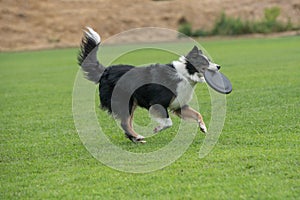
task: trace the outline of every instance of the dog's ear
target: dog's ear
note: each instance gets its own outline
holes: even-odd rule
[[[198,53],[199,50],[197,46],[196,47],[196,44],[190,52]]]
[[[190,55],[190,57],[194,54],[203,54],[202,50],[201,49],[197,49],[199,48],[195,45],[192,50],[188,53],[187,57],[189,57]]]
[[[190,65],[187,65],[187,68],[190,68],[187,70],[194,71],[199,71],[194,67],[198,65],[197,64],[199,56],[199,50],[197,46],[194,46],[192,50],[187,54],[186,59]]]
[[[188,58],[192,58],[196,56],[194,55],[198,55],[199,51],[197,47],[198,46],[194,46],[192,50],[188,53],[186,57]]]

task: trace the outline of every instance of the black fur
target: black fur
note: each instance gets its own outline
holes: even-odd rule
[[[121,85],[125,89],[119,91],[125,94],[120,94],[120,98],[115,99],[115,101],[120,101],[114,105],[119,107],[114,107],[114,110],[112,110],[112,95],[116,85],[122,76],[134,68],[137,71],[140,69],[130,65],[115,65],[107,68],[102,75],[100,81],[99,88],[99,92],[101,107],[111,113],[118,117],[125,118],[129,115],[127,114],[131,115],[132,109],[135,104],[141,107],[148,109],[153,105],[158,104],[162,106],[167,110],[170,104],[176,95],[176,90],[174,86],[173,87],[174,89],[167,89],[172,87],[172,86],[165,85],[168,87],[162,85],[153,83],[145,84],[139,87],[134,91],[132,95],[128,94],[127,92],[130,91],[130,88],[134,87],[135,80],[128,80],[124,83],[127,85]],[[153,65],[148,67],[142,68],[141,73],[137,72],[140,76],[135,79],[140,78],[140,80],[147,80],[151,74],[151,70],[156,70],[157,66]],[[166,65],[159,65],[159,67],[164,67],[167,71],[171,69],[172,72],[175,68],[171,63]],[[122,97],[128,95],[130,95],[129,106]]]
[[[97,48],[97,44],[94,39],[84,36],[86,37],[83,37],[81,44],[80,49],[77,60],[78,60],[78,64],[81,65],[85,59],[93,49],[95,49],[96,46]]]
[[[155,64],[142,67],[137,67],[129,65],[116,65],[105,68],[97,59],[97,53],[101,40],[100,36],[94,31],[88,27],[82,40],[81,47],[78,57],[78,62],[87,79],[99,85],[99,92],[101,107],[121,120],[121,125],[127,137],[132,141],[144,143],[144,137],[136,133],[133,129],[133,113],[136,106],[148,109],[150,114],[153,115],[159,124],[153,131],[156,133],[173,125],[168,113],[168,108],[181,118],[191,118],[197,121],[202,131],[206,133],[206,128],[203,120],[201,114],[190,108],[187,104],[191,99],[194,86],[198,82],[200,82],[205,69],[209,68],[209,62],[205,56],[203,56],[201,51],[195,46],[186,56],[179,59],[179,61],[173,61],[172,64]],[[184,112],[179,111],[184,108]],[[187,84],[191,84],[189,88]]]
[[[192,75],[195,73],[199,73],[199,71],[188,61],[186,61],[186,68],[189,74]]]
[[[101,105],[102,109],[108,110],[109,113],[112,113],[111,102],[112,94],[115,86],[120,78],[126,73],[135,67],[128,65],[120,65],[118,66],[111,66],[106,68],[100,79],[99,89],[99,93]]]

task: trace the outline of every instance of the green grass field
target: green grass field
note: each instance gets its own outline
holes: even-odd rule
[[[300,36],[272,39],[248,39],[209,41],[201,43],[217,63],[222,65],[222,72],[230,78],[234,89],[227,97],[227,115],[222,134],[212,152],[203,159],[199,159],[199,149],[205,137],[199,131],[192,144],[179,160],[168,166],[155,172],[140,174],[127,173],[114,170],[97,161],[86,149],[80,140],[74,125],[72,113],[72,90],[78,67],[76,63],[77,49],[53,50],[32,52],[0,53],[1,130],[0,169],[1,184],[0,189],[0,199],[43,199],[47,198],[68,199],[299,199],[300,195],[300,49]],[[131,152],[149,152],[164,146],[174,137],[178,121],[173,115],[174,127],[148,139],[146,145],[135,145],[124,139],[121,131],[104,112],[97,110],[97,115],[109,138],[118,146]],[[198,85],[196,93],[203,116],[208,123],[210,117],[210,99],[205,85]],[[131,63],[151,62],[151,51],[139,56],[140,60],[122,60]],[[148,114],[141,109],[136,124],[149,124]],[[168,62],[174,58],[170,55],[161,57],[159,61]],[[185,53],[190,47],[181,43],[177,47]],[[122,46],[112,46],[111,51],[117,55],[119,49],[126,48]],[[98,98],[94,101],[98,104]]]

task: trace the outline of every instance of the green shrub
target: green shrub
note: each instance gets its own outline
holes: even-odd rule
[[[194,37],[205,36],[209,36],[210,34],[210,32],[200,29],[198,29],[194,31],[191,36]]]
[[[208,34],[208,32],[201,29],[200,29],[193,31],[192,29],[192,25],[190,23],[186,22],[184,23],[182,23],[179,27],[178,31],[183,34],[187,36],[193,37],[206,36],[210,34],[209,32]]]
[[[237,18],[227,17],[225,13],[222,13],[220,17],[216,22],[211,32],[212,35],[235,35],[244,34],[247,29],[248,28],[244,25],[246,24],[242,22],[240,18]]]
[[[190,23],[186,22],[181,24],[180,25],[178,29],[178,33],[179,32],[187,36],[192,36],[192,27]]]
[[[220,16],[216,21],[212,30],[208,31],[200,29],[193,31],[192,27],[190,23],[186,22],[180,25],[178,31],[188,36],[195,37],[201,36],[218,35],[236,35],[256,33],[264,33],[279,32],[291,30],[299,29],[300,27],[294,27],[289,18],[287,23],[277,21],[278,16],[280,16],[281,11],[279,7],[274,7],[270,8],[266,8],[264,11],[264,18],[260,21],[247,21],[249,20],[244,21],[239,18],[228,17],[223,11]]]
[[[264,17],[266,21],[266,22],[271,23],[276,23],[277,21],[278,16],[279,16],[281,11],[279,7],[271,7],[273,8],[268,8],[264,9]]]

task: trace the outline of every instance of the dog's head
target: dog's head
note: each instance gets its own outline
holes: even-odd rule
[[[217,64],[212,62],[208,57],[204,55],[202,51],[200,50],[195,46],[193,48],[186,56],[182,56],[180,59],[181,62],[185,64],[185,68],[187,73],[186,75],[188,75],[190,79],[196,82],[203,82],[204,80],[204,71],[207,70],[218,71],[220,68],[221,67]]]
[[[185,57],[187,62],[191,64],[197,71],[202,73],[203,74],[206,69],[214,71],[216,71],[220,69],[220,66],[215,63],[211,62],[211,60],[203,54],[203,52],[196,47],[198,46],[194,46],[192,50],[188,53],[186,57]]]

